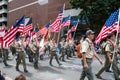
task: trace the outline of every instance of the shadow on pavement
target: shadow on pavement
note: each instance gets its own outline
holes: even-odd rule
[[[47,66],[40,66],[38,70],[41,72],[41,71],[45,72],[43,71],[48,71],[49,72],[63,74],[61,72],[56,70],[51,67]]]

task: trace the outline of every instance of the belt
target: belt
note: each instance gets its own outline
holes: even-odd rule
[[[23,51],[16,51],[19,52],[25,52]]]
[[[93,58],[87,58],[85,59],[92,60],[93,60]]]
[[[55,49],[54,51],[50,51],[52,52],[56,52]]]

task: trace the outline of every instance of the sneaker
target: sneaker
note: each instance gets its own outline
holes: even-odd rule
[[[65,62],[67,61],[63,60],[61,61]]]
[[[24,70],[24,72],[28,72],[28,70]]]
[[[37,66],[33,68],[38,69],[40,68]]]
[[[63,64],[59,63],[59,67],[60,66]]]
[[[112,73],[112,71],[111,70],[107,70],[104,72],[108,72]]]
[[[120,78],[116,79],[114,80],[120,80]]]
[[[17,67],[16,70],[16,71],[20,71]]]
[[[52,66],[54,65],[50,64],[48,65]]]
[[[94,75],[99,79],[104,79],[102,77],[96,74]]]
[[[10,66],[7,64],[5,64],[5,66]]]

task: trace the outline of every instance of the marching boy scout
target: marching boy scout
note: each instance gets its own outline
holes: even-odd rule
[[[61,46],[60,51],[61,56],[59,58],[60,60],[65,61],[64,57],[66,53],[66,49],[65,45],[66,47],[65,42],[65,40],[64,37],[60,43]]]
[[[86,37],[87,37],[85,41],[82,42],[81,52],[82,54],[82,64],[83,68],[82,73],[80,79],[80,80],[84,80],[87,75],[88,80],[94,80],[93,73],[92,72],[92,68],[91,64],[93,60],[93,56],[94,56],[98,59],[101,64],[103,63],[101,59],[99,58],[94,49],[94,46],[92,41],[94,38],[94,32],[92,30],[88,30],[86,33]]]
[[[59,62],[58,57],[56,53],[56,50],[57,46],[55,42],[55,40],[51,40],[50,45],[50,56],[51,54],[49,63],[52,67],[53,66],[52,63],[52,62],[54,56],[56,60],[59,65],[63,65]]]
[[[38,63],[39,51],[39,44],[37,43],[37,39],[35,37],[29,45],[30,48],[33,55],[34,67],[36,69],[40,68],[38,67]]]
[[[24,36],[21,36],[19,41],[15,44],[16,51],[18,54],[18,58],[16,62],[16,70],[19,71],[19,64],[21,63],[21,59],[23,63],[24,72],[28,72],[26,66],[25,55],[24,50],[26,46],[26,43],[24,41]]]
[[[8,47],[4,47],[0,50],[2,50],[3,56],[3,62],[5,66],[8,66],[7,61],[9,52],[8,51]]]
[[[105,45],[105,53],[106,51],[105,56],[106,60],[104,65],[96,75],[97,78],[102,79],[102,77],[100,76],[103,72],[104,71],[108,69],[111,64],[112,64],[112,68],[115,78],[115,80],[120,80],[119,75],[120,75],[119,72],[118,65],[117,67],[116,61],[117,55],[116,54],[118,53],[114,53],[114,52],[115,44],[114,46],[115,40],[115,35],[113,33],[109,33],[108,35],[108,39]],[[114,54],[114,58],[112,61],[112,56]]]

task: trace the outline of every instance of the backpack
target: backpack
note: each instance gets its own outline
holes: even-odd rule
[[[106,42],[105,45],[101,47],[101,52],[104,56],[106,53],[105,48],[107,44]]]
[[[114,49],[114,44],[109,40],[107,40],[104,46],[101,47],[101,52],[103,55],[107,55],[106,54],[105,48],[107,44],[109,44],[113,47],[111,48]]]
[[[82,58],[82,54],[80,53],[81,45],[82,44],[78,44],[76,47],[77,52],[77,56],[78,58]]]
[[[77,56],[78,58],[82,58],[82,53],[80,52],[82,45],[81,43],[77,45],[76,48],[77,52]],[[89,43],[89,41],[88,40],[84,40],[88,42],[88,45]],[[91,50],[90,46],[90,44],[89,47]]]

